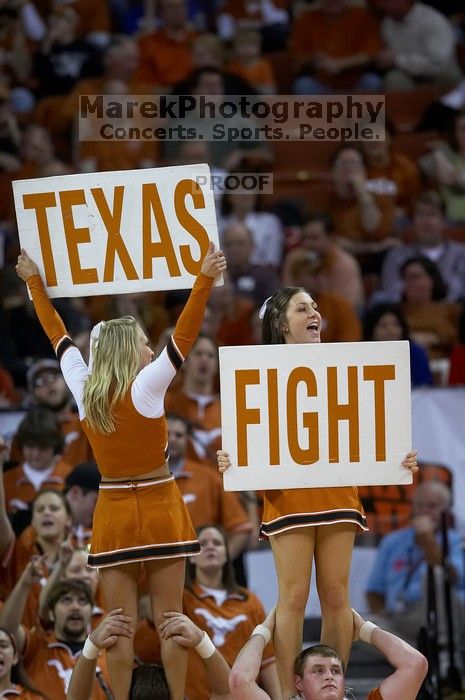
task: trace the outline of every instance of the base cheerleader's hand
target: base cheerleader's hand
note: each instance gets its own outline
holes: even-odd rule
[[[230,457],[228,453],[222,450],[217,450],[217,458],[218,468],[221,473],[224,473],[231,465]]]
[[[402,461],[401,466],[409,470],[414,474],[414,473],[418,472],[419,468],[416,459],[418,452],[415,450],[408,453]]]
[[[17,274],[25,283],[32,275],[39,274],[39,270],[37,266],[29,257],[25,250],[21,248],[21,252],[17,260],[17,264],[15,267]]]

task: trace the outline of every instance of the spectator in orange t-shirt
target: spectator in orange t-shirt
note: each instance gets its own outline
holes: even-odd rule
[[[244,29],[255,29],[261,33],[264,41],[264,51],[285,50],[289,29],[289,9],[292,4],[291,0],[266,0],[266,2],[251,2],[247,0],[227,0],[220,4],[216,20],[218,33],[222,39],[229,42],[233,39],[237,31]]]
[[[458,339],[458,326],[462,305],[456,302],[446,301],[447,288],[437,264],[425,256],[414,256],[405,261],[400,269],[403,287],[402,309],[405,315],[412,339],[424,347],[427,351],[430,358],[447,358]]]
[[[102,76],[80,80],[75,86],[67,98],[63,107],[62,114],[63,121],[68,126],[79,113],[79,95],[96,95],[105,94],[104,89],[105,84],[111,80],[121,81],[125,83],[130,94],[137,95],[149,94],[150,88],[147,84],[139,81],[135,78],[139,65],[139,51],[137,43],[133,38],[122,35],[118,35],[113,38],[105,49],[102,60],[104,72]]]
[[[127,95],[130,101],[133,97],[148,95],[152,92],[152,87],[136,78],[139,66],[139,51],[137,43],[131,37],[117,36],[110,43],[104,52],[104,75],[98,78],[80,81],[67,98],[62,119],[69,125],[77,116],[79,107],[79,95]],[[76,142],[78,146],[75,156],[78,162],[78,167],[81,172],[135,169],[145,167],[154,167],[159,157],[159,144],[155,139],[135,140],[126,139],[118,141],[116,138],[79,141],[76,134]],[[148,120],[138,121],[134,118],[129,125],[141,128],[148,125]],[[88,115],[86,126],[93,128],[92,115]],[[150,127],[157,128],[156,120],[150,119]],[[95,121],[95,127],[100,128],[99,120]],[[109,136],[113,135],[111,130]]]
[[[319,272],[323,261],[307,259],[298,259],[291,265],[289,281],[291,285],[307,289],[318,306],[318,310],[321,315],[321,334],[322,342],[359,342],[362,338],[362,330],[360,321],[353,307],[344,297],[332,292],[321,292],[320,288],[321,284]]]
[[[192,70],[191,45],[196,33],[189,25],[187,21],[187,9],[185,0],[161,0],[160,7],[161,28],[154,32],[139,38],[139,45],[141,61],[137,77],[142,81],[156,86],[158,90],[163,90],[186,78]]]
[[[165,397],[165,412],[170,413],[176,413],[192,424],[191,439],[193,449],[188,455],[198,459],[211,458],[215,463],[216,457],[216,451],[221,445],[221,412],[219,395],[215,384],[218,370],[218,349],[213,339],[200,333],[184,363],[182,387],[168,391]]]
[[[382,87],[382,80],[377,73],[370,72],[371,64],[381,47],[379,26],[376,18],[370,10],[362,7],[350,7],[348,0],[322,0],[321,8],[307,10],[295,19],[291,43],[291,48],[296,60],[296,69],[300,75],[294,82],[293,90],[294,94],[326,94],[341,90],[350,90],[372,92],[379,92]]]
[[[227,273],[223,275],[224,282],[223,286],[213,288],[209,299],[208,308],[212,311],[211,328],[215,335],[215,339],[218,345],[245,345],[252,344],[253,340],[250,325],[255,306],[252,300],[238,296],[235,292],[231,279]]]
[[[92,172],[122,170],[129,170],[141,168],[154,167],[159,156],[159,142],[154,139],[142,139],[132,138],[120,139],[116,138],[112,123],[105,126],[105,138],[100,140],[86,140],[80,141],[76,156],[78,169],[82,172]],[[102,93],[106,95],[127,95],[131,99],[131,91],[127,83],[120,80],[109,79],[102,84]],[[128,118],[127,123],[129,128],[133,126],[140,129],[149,124],[153,129],[157,125],[155,119],[138,121]]]
[[[207,522],[219,525],[225,530],[228,538],[228,547],[233,560],[246,548],[249,535],[253,527],[236,493],[224,490],[221,477],[217,471],[192,459],[186,459],[189,429],[187,421],[183,418],[174,414],[168,414],[167,418],[170,472],[175,476],[176,482],[185,502],[194,527],[197,528]]]
[[[5,472],[4,483],[7,512],[11,514],[23,511],[29,511],[32,502],[37,494],[44,489],[63,490],[66,477],[73,467],[60,458],[64,441],[57,418],[51,411],[43,408],[33,408],[26,415],[20,423],[16,437],[17,445],[21,452],[21,464]]]
[[[21,148],[21,157],[23,162],[19,171],[15,172],[15,178],[20,179],[24,179],[42,177],[54,175],[63,175],[72,173],[70,166],[57,158],[55,154],[54,146],[48,130],[38,124],[31,123],[27,126],[22,135]]]
[[[4,599],[11,592],[31,558],[40,559],[43,569],[43,575],[39,582],[34,583],[28,595],[22,620],[23,624],[27,627],[32,627],[37,623],[38,603],[43,577],[47,577],[51,571],[58,557],[60,549],[66,540],[71,522],[71,518],[68,505],[62,493],[48,489],[38,493],[32,505],[32,518],[31,523],[35,536],[27,542],[21,537],[16,537],[6,514],[3,485],[1,481],[0,491],[0,598]]]
[[[100,481],[100,475],[95,462],[88,462],[77,465],[66,477],[63,491],[71,519],[71,524],[69,530],[69,541],[75,548],[89,548],[92,532],[92,520],[98,493]],[[20,538],[21,545],[31,548],[37,535],[31,525],[21,533]]]
[[[362,267],[362,272],[378,272],[385,252],[390,248],[399,245],[399,241],[394,235],[394,219],[395,209],[393,199],[384,197],[372,191],[367,172],[363,153],[354,146],[343,146],[334,159],[332,171],[333,191],[330,201],[330,209],[335,225],[335,233],[340,236],[340,243],[350,252],[357,256],[364,256],[358,259]]]
[[[408,217],[412,214],[414,201],[420,192],[421,188],[421,180],[419,168],[416,163],[406,156],[393,150],[389,131],[385,129],[384,138],[362,141],[361,146],[366,159],[366,168],[370,191],[375,194],[393,200],[396,219]]]
[[[276,94],[276,85],[272,67],[269,61],[261,55],[262,49],[262,40],[260,35],[257,31],[249,30],[243,30],[236,33],[233,46],[234,52],[232,61],[228,64],[227,68],[230,72],[239,76],[251,84],[258,93],[265,94]]]
[[[8,698],[12,697],[16,700],[45,700],[45,696],[38,692],[31,683],[18,656],[17,651],[16,642],[13,636],[0,626],[0,648],[2,651],[2,662],[0,670],[0,697],[4,698]]]
[[[313,292],[315,283],[321,293],[335,293],[342,297],[357,310],[361,308],[364,300],[364,291],[360,267],[354,256],[344,250],[338,243],[334,235],[334,224],[331,218],[323,212],[315,212],[305,217],[301,225],[301,237],[298,246],[289,251],[283,264],[282,279],[284,285],[290,284],[292,265],[299,260],[308,260],[313,261],[315,270],[310,279],[308,289]]]

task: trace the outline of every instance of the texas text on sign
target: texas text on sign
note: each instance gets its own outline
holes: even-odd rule
[[[230,454],[232,466],[225,472],[224,485],[226,490],[247,490],[379,484],[403,484],[412,482],[411,472],[401,467],[401,460],[411,448],[411,423],[409,345],[407,341],[387,342],[220,347],[220,366],[223,449]]]
[[[21,245],[39,266],[50,297],[99,295],[192,287],[210,238],[218,247],[218,234],[212,189],[209,185],[210,171],[206,164],[174,167],[84,174],[16,181],[13,186],[20,241]]]

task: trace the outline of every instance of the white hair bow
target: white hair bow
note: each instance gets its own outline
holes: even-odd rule
[[[271,296],[264,301],[264,302],[260,308],[258,315],[258,317],[261,321],[263,319],[267,308],[267,304],[268,302],[271,298]]]
[[[92,329],[90,334],[89,355],[88,370],[90,374],[92,369],[93,359],[93,355],[98,346],[98,342],[101,330],[105,326],[105,322],[101,321],[95,325]]]

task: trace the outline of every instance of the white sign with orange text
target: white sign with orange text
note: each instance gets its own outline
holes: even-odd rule
[[[386,342],[271,345],[220,348],[220,370],[223,449],[230,454],[231,466],[224,475],[224,490],[249,490],[362,485],[401,484],[412,483],[412,474],[401,466],[402,459],[411,449],[411,406],[409,345],[407,341]]]
[[[210,168],[205,164],[173,167],[83,174],[14,181],[13,188],[20,241],[21,246],[38,265],[50,297],[103,295],[157,290],[191,288],[211,239],[217,248],[219,243],[213,193],[210,183]]]

